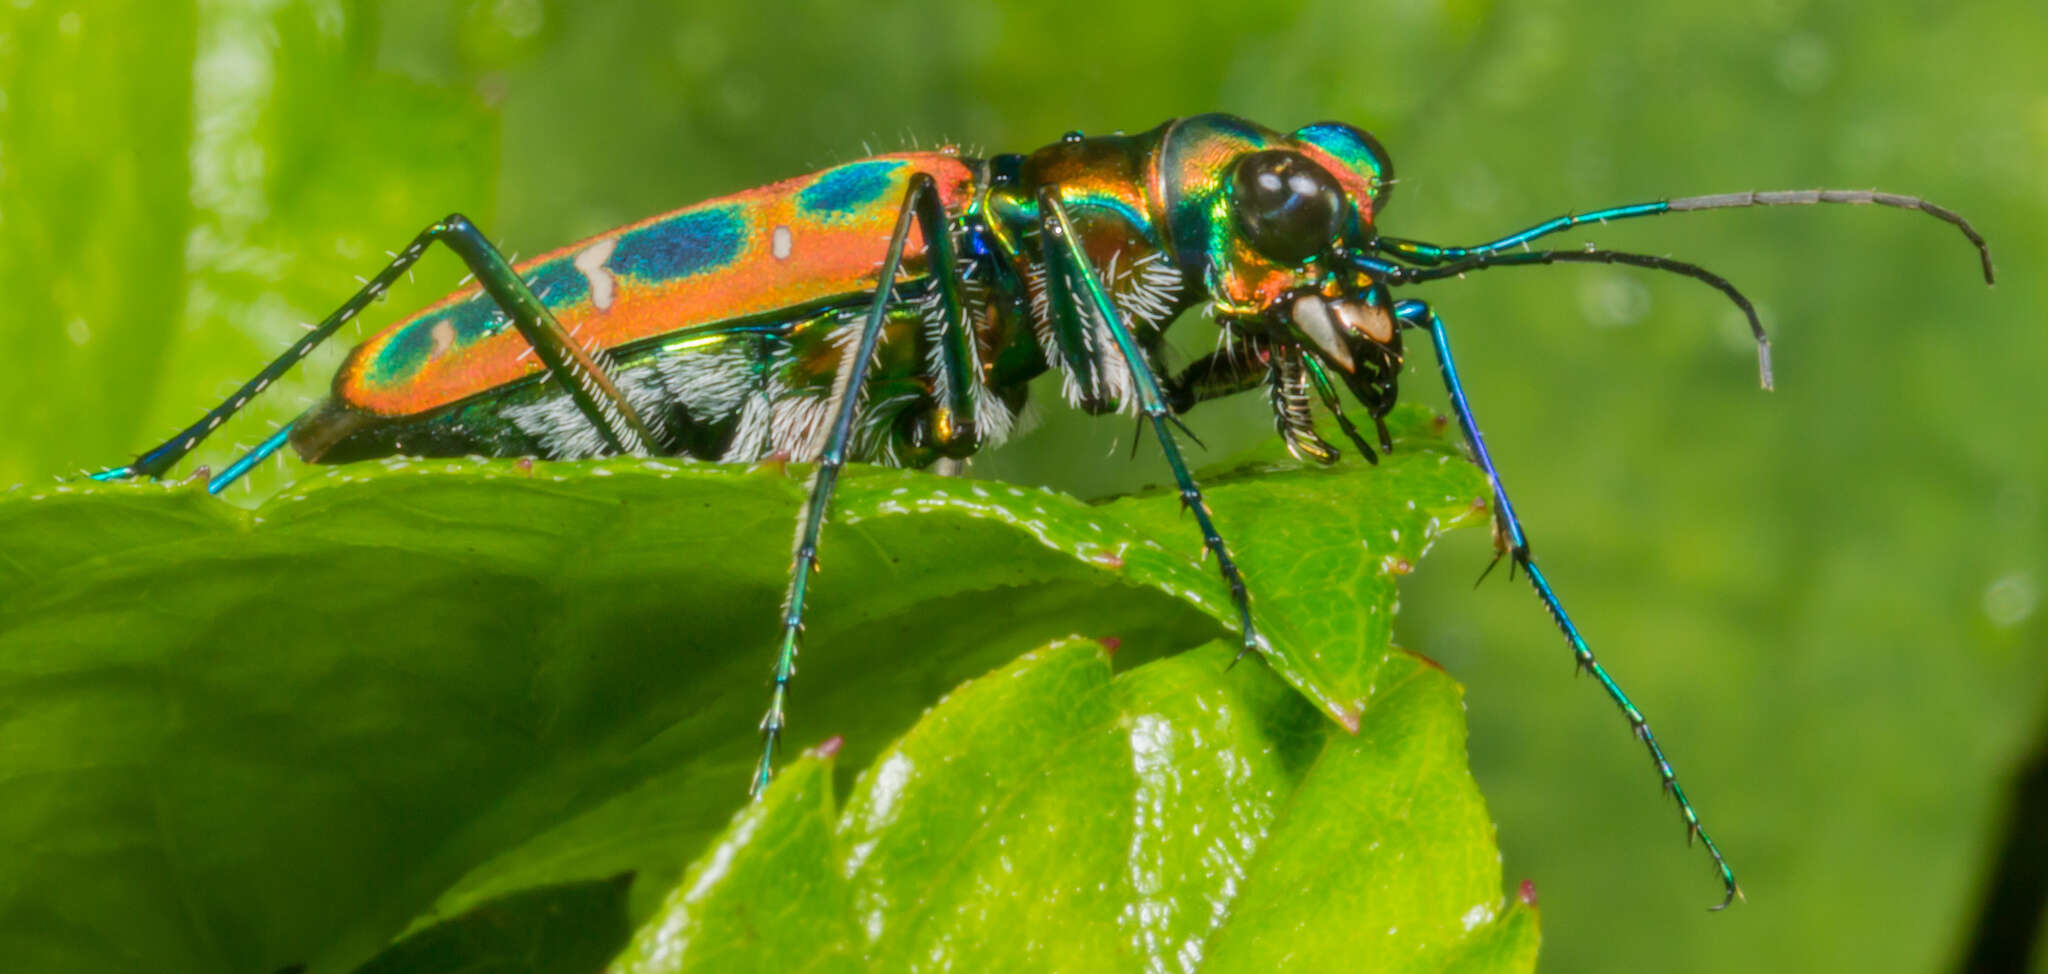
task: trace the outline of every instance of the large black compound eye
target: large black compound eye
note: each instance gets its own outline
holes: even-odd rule
[[[1284,265],[1299,265],[1327,250],[1338,234],[1342,193],[1332,176],[1302,155],[1284,150],[1268,150],[1246,155],[1236,165],[1230,190],[1239,229],[1258,252]]]

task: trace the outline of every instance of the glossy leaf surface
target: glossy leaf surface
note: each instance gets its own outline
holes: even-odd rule
[[[957,690],[861,775],[842,809],[830,799],[830,762],[807,756],[760,804],[740,813],[614,967],[625,974],[746,970],[1190,970],[1533,971],[1537,936],[1533,909],[1524,902],[1504,911],[1492,827],[1464,766],[1461,691],[1440,669],[1409,655],[1394,657],[1355,737],[1334,727],[1276,681],[1232,673],[1225,643],[1154,662],[1112,679],[1108,658],[1095,644],[1070,640],[1027,655]]]
[[[645,917],[740,803],[803,471],[619,461],[574,465],[399,462],[312,474],[253,512],[227,506],[191,486],[69,486],[0,500],[0,735],[0,844],[29,851],[0,862],[0,952],[55,970],[120,968],[145,955],[158,970],[348,968],[408,929],[418,934],[523,893],[634,873],[628,916]],[[1089,505],[1049,492],[875,468],[850,475],[828,533],[792,729],[797,741],[844,735],[848,764],[864,763],[920,710],[964,679],[1069,633],[1116,639],[1132,665],[1225,635],[1222,589],[1168,495]],[[1387,655],[1384,630],[1400,568],[1418,558],[1433,529],[1468,514],[1480,481],[1417,412],[1403,415],[1404,448],[1379,468],[1253,469],[1210,477],[1220,525],[1237,543],[1274,646],[1273,669],[1320,702],[1369,700]],[[1240,679],[1271,679],[1247,662]]]

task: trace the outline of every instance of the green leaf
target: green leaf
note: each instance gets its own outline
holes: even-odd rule
[[[448,919],[529,891],[634,873],[628,916],[646,918],[742,802],[804,471],[636,461],[561,464],[393,461],[315,473],[252,512],[218,502],[193,485],[69,485],[0,498],[0,798],[0,888],[0,956],[32,958],[40,970],[351,969],[401,935],[436,936]],[[1071,633],[1115,640],[1128,667],[1230,634],[1232,613],[1193,528],[1167,494],[1089,505],[1050,492],[883,469],[857,469],[846,477],[816,583],[791,733],[796,745],[842,735],[848,764],[863,765],[923,708],[965,679]],[[1400,450],[1378,467],[1315,471],[1268,463],[1209,477],[1219,525],[1237,547],[1272,646],[1272,668],[1328,711],[1336,700],[1361,717],[1385,686],[1394,582],[1441,527],[1470,520],[1481,479],[1417,411],[1399,415]],[[1229,679],[1272,681],[1248,660]],[[1023,762],[1018,742],[985,756]]]
[[[627,934],[626,903],[630,874],[609,879],[564,884],[522,891],[485,904],[433,928],[431,932],[405,940],[358,969],[358,974],[461,971],[465,974],[540,974],[555,971],[596,971],[606,961],[610,946]]]
[[[376,21],[360,0],[322,4],[169,0],[144,4],[43,0],[9,5],[0,21],[0,263],[0,332],[18,366],[0,386],[0,408],[13,422],[0,458],[0,483],[41,482],[88,464],[114,466],[196,418],[300,335],[293,323],[319,320],[423,226],[455,209],[468,212],[489,230],[497,177],[498,116],[466,91],[423,84],[376,69]],[[323,391],[342,348],[336,342],[252,404],[244,416],[281,422],[298,412],[298,396]],[[420,265],[419,282],[394,290],[393,308],[417,307],[447,291],[462,271],[445,256]],[[207,445],[197,461],[221,466],[235,451],[224,436]]]
[[[1537,933],[1532,906],[1503,907],[1493,831],[1465,766],[1461,691],[1439,668],[1405,654],[1392,660],[1357,736],[1336,729],[1273,679],[1231,672],[1232,649],[1220,643],[1115,676],[1099,645],[1071,640],[1028,655],[956,691],[862,774],[842,810],[832,803],[828,761],[808,756],[757,805],[743,810],[611,968],[624,974],[708,971],[1013,969],[1075,971],[1190,970],[1533,971]]]

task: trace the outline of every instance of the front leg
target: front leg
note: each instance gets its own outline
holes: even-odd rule
[[[1277,431],[1294,457],[1324,464],[1335,463],[1341,453],[1317,434],[1308,395],[1312,391],[1337,422],[1341,430],[1369,463],[1376,463],[1379,456],[1345,414],[1335,384],[1314,357],[1293,348],[1274,348],[1262,338],[1240,335],[1227,340],[1224,347],[1196,361],[1168,383],[1169,402],[1177,413],[1185,412],[1198,402],[1247,391],[1263,383],[1267,386]]]
[[[1704,845],[1724,883],[1725,899],[1716,909],[1724,908],[1741,894],[1733,873],[1713,839],[1706,832],[1642,713],[1596,659],[1591,648],[1564,609],[1561,601],[1532,558],[1528,540],[1478,427],[1452,356],[1447,331],[1441,318],[1422,301],[1405,300],[1395,304],[1394,315],[1404,326],[1424,329],[1430,334],[1448,398],[1462,433],[1493,488],[1497,529],[1496,544],[1504,546],[1512,564],[1521,568],[1573,652],[1577,666],[1594,677],[1623,712],[1636,736],[1645,744],[1660,777],[1662,786],[1676,799],[1689,839],[1697,837]]]
[[[1166,381],[1165,389],[1169,404],[1176,413],[1186,413],[1198,402],[1229,396],[1255,388],[1265,379],[1270,370],[1266,360],[1265,342],[1226,331],[1226,338],[1217,350],[1200,358]]]

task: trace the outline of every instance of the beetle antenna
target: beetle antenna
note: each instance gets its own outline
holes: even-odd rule
[[[1987,284],[1995,284],[1995,272],[1987,241],[1968,221],[1955,212],[1917,197],[1871,190],[1814,189],[1786,191],[1754,191],[1686,197],[1669,200],[1665,206],[1671,212],[1758,206],[1835,204],[1876,205],[1919,211],[1956,227],[1978,250],[1984,278]]]
[[[1697,265],[1669,258],[1623,251],[1605,250],[1589,246],[1582,250],[1542,250],[1505,253],[1483,252],[1434,267],[1416,268],[1400,266],[1385,278],[1389,285],[1421,283],[1499,266],[1540,265],[1556,263],[1594,263],[1621,264],[1671,272],[1703,282],[1723,293],[1745,315],[1757,347],[1761,385],[1768,390],[1774,385],[1769,339],[1752,302],[1728,280]],[[1385,273],[1383,266],[1367,269]]]
[[[1574,227],[1686,211],[1765,206],[1833,204],[1876,205],[1921,212],[1954,226],[1977,248],[1986,284],[1996,283],[1992,260],[1986,240],[1960,214],[1916,197],[1870,190],[1814,189],[1810,190],[1758,191],[1697,196],[1601,208],[1587,212],[1555,217],[1493,241],[1476,246],[1446,247],[1395,237],[1381,236],[1374,239],[1373,249],[1394,254],[1411,263],[1432,267],[1482,254],[1499,253]]]

